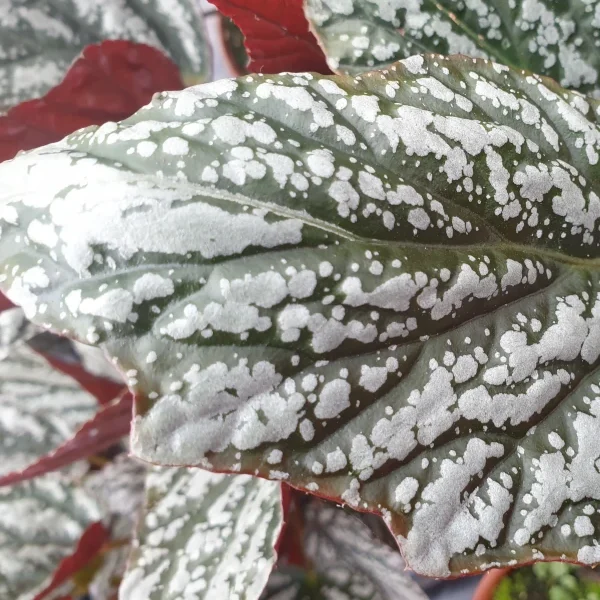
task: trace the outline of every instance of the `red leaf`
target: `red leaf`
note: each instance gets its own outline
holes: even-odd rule
[[[132,416],[132,395],[125,392],[118,400],[102,408],[91,420],[84,424],[72,438],[60,446],[54,451],[40,458],[37,462],[23,470],[10,473],[0,477],[0,486],[12,485],[59,469],[107,449],[129,433]]]
[[[46,588],[37,594],[33,600],[44,600],[48,594],[70,579],[74,575],[87,565],[101,550],[104,545],[109,539],[110,535],[109,532],[102,523],[98,522],[88,527],[83,534],[74,552],[68,557],[62,560],[54,574],[51,582]]]
[[[331,72],[327,65],[324,54],[318,44],[316,39],[310,31],[308,22],[304,14],[302,0],[210,0],[223,14],[231,18],[244,34],[246,47],[251,60],[249,70],[253,72],[268,73],[314,71],[327,75]]]
[[[285,523],[279,538],[277,547],[278,557],[278,563],[283,564],[304,567],[308,565],[304,552],[304,525],[301,505],[306,495],[282,483],[282,495],[284,506]]]
[[[121,40],[116,40],[88,46],[70,68],[62,82],[42,98],[25,102],[10,109],[6,115],[0,118],[0,162],[14,157],[18,151],[30,149],[59,140],[76,130],[91,125],[125,119],[149,102],[155,92],[180,89],[184,87],[178,68],[169,58],[153,47]]]
[[[5,295],[0,292],[0,312],[14,307],[14,305]]]
[[[120,384],[108,379],[102,378],[88,372],[78,363],[68,363],[42,353],[42,356],[56,369],[75,379],[80,385],[84,389],[96,397],[102,406],[110,402],[120,394],[125,389],[125,384]]]

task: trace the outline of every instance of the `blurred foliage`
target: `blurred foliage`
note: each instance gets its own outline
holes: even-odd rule
[[[502,580],[494,595],[494,600],[600,600],[600,575],[589,569],[563,563],[539,563],[532,566],[518,569],[514,571]]]
[[[244,74],[248,72],[249,58],[245,46],[245,38],[241,31],[229,17],[222,17],[222,28],[224,45],[233,67],[240,74]]]

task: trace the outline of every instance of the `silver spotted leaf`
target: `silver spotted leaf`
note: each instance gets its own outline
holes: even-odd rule
[[[113,401],[99,408],[92,418],[88,420],[66,441],[46,454],[35,458],[30,465],[12,472],[0,474],[0,486],[12,485],[16,483],[34,478],[49,472],[67,468],[76,469],[82,464],[77,462],[96,456],[124,442],[131,428],[131,416],[133,400],[130,394],[121,392],[121,396]],[[24,446],[32,443],[26,436],[20,443]],[[14,437],[7,440],[6,445],[15,444]],[[72,419],[70,411],[65,417]]]
[[[138,518],[138,514],[143,504],[145,483],[147,475],[148,466],[131,458],[125,454],[121,454],[101,470],[90,472],[84,482],[84,488],[103,508],[104,512],[112,517],[112,534],[114,539],[125,539],[130,538]]]
[[[34,600],[38,594],[49,588],[53,575],[62,560],[74,554],[78,543],[87,528],[100,521],[103,516],[101,510],[92,498],[81,488],[68,482],[61,474],[49,474],[35,480],[0,489],[0,597],[12,600]]]
[[[0,312],[0,361],[9,355],[14,345],[27,341],[39,333],[39,329],[26,319],[23,310],[19,308],[11,308]]]
[[[276,559],[275,547],[280,536],[284,520],[281,484],[249,476],[216,474],[198,469],[174,468],[154,468],[148,475],[146,486],[146,504],[129,562],[128,569],[120,589],[120,600],[163,600],[179,598],[202,599],[254,600],[260,598]]]
[[[474,57],[489,58],[510,66],[553,77],[566,87],[589,91],[597,89],[600,69],[600,1],[593,0],[415,0],[304,0],[306,14],[327,56],[329,65],[334,71],[354,73],[388,66],[395,61],[418,53],[463,54]]]
[[[599,563],[600,489],[600,281],[600,184],[598,102],[563,89],[550,80],[522,74],[485,60],[437,56],[409,58],[391,69],[354,78],[307,75],[249,76],[165,94],[124,122],[89,129],[0,165],[0,284],[35,322],[107,349],[137,396],[131,450],[141,459],[166,466],[185,465],[260,475],[385,515],[412,569],[437,577],[547,557]]]
[[[119,585],[125,573],[131,545],[127,542],[132,541],[144,499],[144,487],[147,471],[146,466],[122,453],[112,462],[108,464],[100,471],[90,473],[84,483],[86,491],[96,499],[110,519],[110,536],[116,543],[112,544],[110,550],[102,554],[102,562],[89,583],[89,594],[92,600],[112,600],[117,598]]]
[[[23,470],[36,463],[38,459],[57,448],[73,436],[80,426],[93,417],[98,408],[96,398],[81,388],[76,381],[56,370],[34,351],[24,344],[14,344],[0,361],[0,475]]]
[[[281,565],[272,575],[261,600],[427,600],[427,596],[405,570],[406,566],[399,552],[392,549],[372,534],[368,526],[341,508],[319,501],[311,501],[304,509],[303,519],[304,527],[304,544],[303,553],[309,565],[306,569]]]
[[[5,0],[0,7],[0,111],[25,100],[42,96],[62,80],[68,68],[85,46],[109,39],[124,39],[153,46],[163,51],[175,61],[188,84],[206,80],[211,65],[200,10],[195,0]]]

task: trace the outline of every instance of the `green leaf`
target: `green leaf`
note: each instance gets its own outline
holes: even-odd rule
[[[472,1],[440,0],[304,0],[306,14],[328,58],[329,67],[338,72],[355,73],[388,66],[397,60],[419,53],[459,54],[495,60],[503,64],[553,77],[565,87],[591,91],[598,87],[600,27],[600,9],[596,1],[580,0],[561,2],[554,0],[476,0]]]
[[[263,590],[276,559],[275,547],[281,532],[284,517],[280,484],[242,475],[234,476],[210,473],[197,469],[155,469],[148,475],[146,489],[146,509],[141,521],[126,575],[120,589],[120,600],[178,598],[248,600],[257,599]]]
[[[306,75],[251,76],[162,95],[127,121],[84,130],[57,144],[21,156],[1,165],[0,283],[34,321],[103,347],[127,376],[137,398],[131,451],[148,462],[257,474],[385,515],[412,568],[426,575],[443,576],[546,557],[599,562],[600,548],[594,543],[600,497],[599,263],[600,187],[598,102],[560,88],[554,82],[477,59],[411,57],[390,71],[353,78]]]
[[[35,480],[7,488],[0,488],[0,597],[13,600],[33,600],[38,593],[48,588],[60,561],[74,554],[76,546],[86,529],[101,518],[101,511],[92,498],[76,485],[71,484],[61,475],[49,474]]]
[[[62,80],[69,66],[85,46],[107,39],[125,39],[150,45],[165,51],[177,64],[188,84],[206,80],[210,62],[200,10],[194,0],[37,0],[33,2],[21,0],[8,0],[0,10],[0,111],[25,100],[41,96]]]
[[[311,501],[304,510],[303,521],[305,526],[304,539],[304,554],[312,566],[306,569],[290,566],[279,566],[272,575],[261,600],[327,600],[333,597],[348,600],[427,600],[427,596],[405,571],[406,566],[399,553],[374,537],[367,526],[361,520],[334,506],[320,501]]]
[[[54,450],[71,437],[97,410],[97,401],[92,395],[80,388],[76,381],[56,370],[39,355],[24,344],[14,344],[0,361],[0,475],[25,469],[35,463],[41,457]],[[0,337],[8,329],[0,328]],[[6,312],[0,315],[0,327],[2,319]]]

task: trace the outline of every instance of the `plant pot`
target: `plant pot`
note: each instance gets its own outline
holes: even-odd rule
[[[509,568],[503,568],[501,569],[495,569],[491,570],[484,575],[476,589],[472,600],[492,600],[495,592],[502,579],[508,575],[513,570]]]

